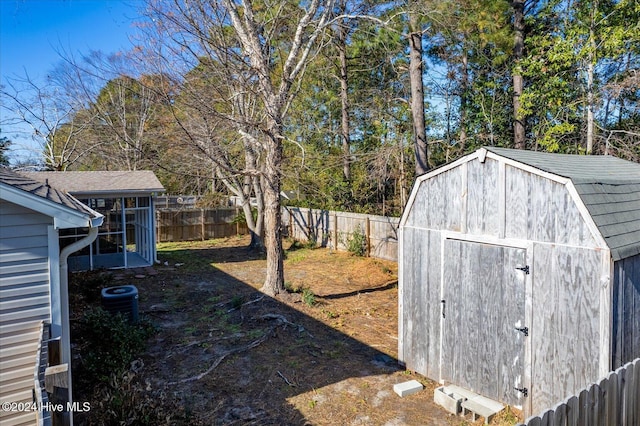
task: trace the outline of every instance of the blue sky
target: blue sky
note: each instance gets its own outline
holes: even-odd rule
[[[74,54],[87,53],[91,50],[101,50],[107,54],[123,49],[127,50],[131,46],[128,37],[136,31],[132,24],[138,15],[137,8],[141,6],[141,2],[134,0],[0,0],[0,73],[3,83],[7,76],[24,75],[25,70],[34,78],[41,78],[61,60],[57,51],[64,50]]]
[[[134,24],[139,15],[138,11],[143,5],[142,0],[0,0],[0,83],[4,85],[8,78],[25,78],[25,71],[32,80],[41,85],[47,74],[61,62],[60,51],[77,57],[93,50],[99,50],[107,54],[123,50],[129,50],[132,46],[130,39],[136,32]],[[31,142],[23,136],[26,126],[16,129],[9,129],[6,125],[1,127],[2,136],[6,136],[13,141],[11,158],[20,157],[29,154],[19,148],[30,148]],[[8,118],[10,113],[0,108],[0,123]]]

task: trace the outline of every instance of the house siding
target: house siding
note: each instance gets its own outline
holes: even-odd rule
[[[0,399],[4,402],[32,402],[32,394],[37,347],[40,339],[39,329],[41,321],[50,319],[50,282],[48,238],[48,229],[52,224],[52,218],[5,201],[0,201]],[[35,413],[27,412],[1,412],[0,423],[4,425],[25,424],[34,423],[36,419]]]

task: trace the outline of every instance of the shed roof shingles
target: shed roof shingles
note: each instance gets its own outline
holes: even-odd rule
[[[539,169],[551,173],[571,179],[577,192],[610,249],[614,261],[640,254],[640,164],[609,156],[594,156],[563,154],[556,154],[500,148],[486,147],[487,150],[499,155]]]

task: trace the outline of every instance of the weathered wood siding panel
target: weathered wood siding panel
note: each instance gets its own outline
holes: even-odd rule
[[[36,354],[40,335],[40,321],[50,319],[50,283],[48,249],[48,227],[51,223],[51,218],[7,202],[0,201],[0,400],[7,402],[31,402]],[[0,423],[9,424],[16,422],[35,422],[35,413],[1,412]]]
[[[506,164],[505,171],[505,183],[506,187],[505,196],[506,207],[505,224],[505,237],[510,238],[594,248],[598,246],[585,221],[565,185]]]
[[[467,164],[468,173],[467,180],[468,186],[467,191],[467,209],[466,213],[467,221],[467,232],[476,235],[498,235],[499,229],[499,189],[498,185],[499,165],[497,161],[488,159],[483,164],[477,160],[471,161]],[[444,188],[445,193],[448,189]]]
[[[439,232],[419,229],[412,229],[403,233],[403,249],[405,254],[401,260],[405,272],[402,283],[403,310],[401,319],[403,335],[399,337],[404,341],[403,353],[399,356],[408,369],[432,378],[439,378],[440,342],[440,322],[441,306],[440,301],[441,283],[440,255],[441,249],[441,236]]]
[[[632,360],[640,357],[640,254],[616,262],[614,266],[614,274],[612,310],[613,319],[612,342],[612,368],[617,368]]]
[[[538,412],[555,404],[562,399],[597,379],[599,375],[600,333],[600,319],[599,304],[602,252],[595,250],[545,244],[534,244],[533,284],[533,322],[530,335],[532,349],[532,387],[531,392],[533,412]]]
[[[523,333],[515,329],[524,326],[525,312],[525,273],[515,268],[523,265],[525,258],[525,249],[457,240],[445,240],[443,296],[446,304],[446,316],[443,320],[442,369],[442,379],[457,384],[491,398],[513,405],[523,406],[523,395],[513,388],[523,388],[525,338]]]
[[[459,233],[462,229],[462,213],[463,200],[466,195],[463,186],[463,173],[462,168],[454,168],[421,182],[413,204],[406,219],[406,225],[419,228],[455,231]]]

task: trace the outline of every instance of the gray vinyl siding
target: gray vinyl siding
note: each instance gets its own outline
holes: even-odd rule
[[[36,351],[40,337],[39,329],[41,320],[50,320],[50,283],[48,237],[48,228],[52,223],[52,218],[4,201],[0,201],[0,401],[27,402],[32,400]],[[0,423],[9,425],[35,421],[35,413],[0,413]]]

